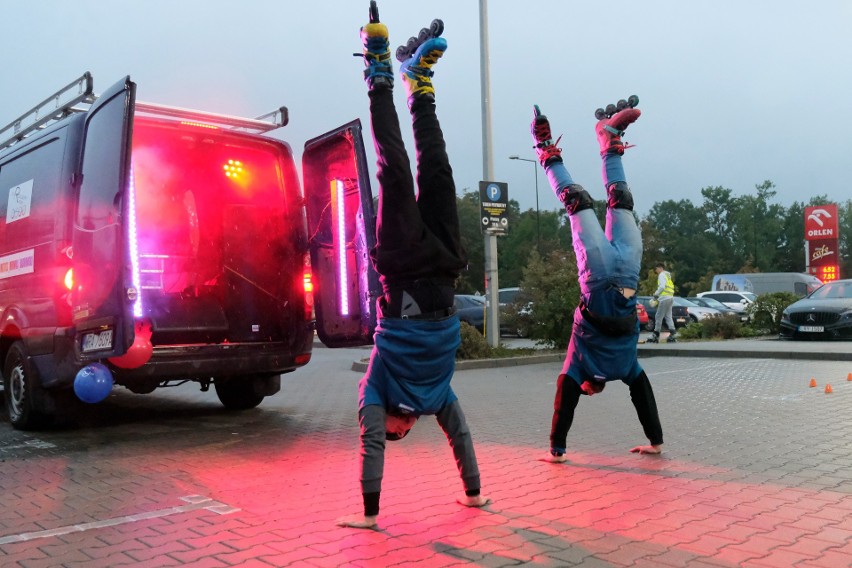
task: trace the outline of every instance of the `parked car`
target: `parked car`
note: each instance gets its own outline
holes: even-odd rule
[[[698,322],[710,317],[718,317],[722,314],[718,310],[708,307],[702,306],[681,297],[674,297],[674,305],[686,307],[691,321],[694,322]]]
[[[645,327],[649,322],[649,317],[647,312],[643,304],[637,301],[636,306],[637,312],[637,316],[641,327]]]
[[[714,276],[711,286],[711,291],[736,291],[749,292],[758,295],[779,292],[787,292],[795,294],[800,297],[806,296],[818,288],[824,283],[811,274],[787,272],[785,273],[755,273],[733,274],[720,274]]]
[[[788,306],[782,313],[780,337],[788,339],[852,339],[852,278],[827,283],[806,297]]]
[[[650,331],[654,329],[657,307],[656,303],[651,304],[652,296],[637,296],[637,303],[641,303],[647,313],[649,320],[645,325],[645,328]],[[676,328],[683,327],[687,325],[690,321],[688,310],[685,306],[679,305],[674,305],[672,315]]]
[[[739,312],[745,314],[747,306],[756,300],[756,295],[750,292],[732,291],[709,291],[696,294],[701,298],[712,298]]]
[[[465,322],[472,326],[480,332],[484,334],[485,317],[485,308],[486,304],[484,296],[472,295],[460,295],[455,295],[454,304],[460,321]]]
[[[688,300],[698,305],[717,310],[723,316],[732,316],[737,318],[741,323],[745,323],[748,319],[747,314],[743,311],[735,310],[729,307],[715,299],[708,297],[702,297],[692,296],[685,298]]]
[[[532,302],[528,301],[519,287],[500,288],[498,292],[498,297],[501,315],[500,316],[500,331],[501,335],[514,335],[518,337],[526,337],[529,332],[529,328],[531,321],[533,307]]]

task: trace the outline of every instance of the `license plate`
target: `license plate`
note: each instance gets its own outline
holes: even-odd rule
[[[824,327],[822,326],[799,326],[798,329],[799,332],[824,332]]]
[[[675,322],[678,323],[686,323],[686,319],[681,317],[677,318],[675,318]]]
[[[84,334],[82,340],[82,352],[84,353],[94,351],[113,349],[113,330],[109,329],[100,332]]]

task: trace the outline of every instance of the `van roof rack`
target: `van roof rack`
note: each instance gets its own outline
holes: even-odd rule
[[[181,119],[187,121],[196,121],[208,124],[227,127],[257,133],[267,132],[285,126],[288,121],[287,107],[283,107],[254,119],[239,117],[158,104],[136,101],[135,108],[137,113],[141,112],[146,114]]]
[[[67,85],[7,125],[0,129],[0,149],[12,146],[34,132],[43,129],[53,122],[61,119],[78,110],[73,107],[81,103],[92,103],[95,99],[93,92],[93,79],[91,73],[87,72],[80,77]]]
[[[66,117],[72,113],[87,110],[76,106],[82,104],[92,104],[97,98],[93,91],[93,78],[90,72],[86,72],[80,77],[67,85],[4,127],[0,131],[0,149],[6,148],[19,142],[34,132],[44,129],[49,125]],[[287,125],[289,121],[288,110],[284,105],[271,112],[254,119],[245,118],[151,103],[136,101],[135,106],[136,111],[147,114],[200,122],[256,133],[264,133]]]

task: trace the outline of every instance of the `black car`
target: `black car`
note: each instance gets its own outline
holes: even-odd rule
[[[648,314],[649,320],[645,327],[649,331],[653,331],[655,324],[655,319],[657,308],[656,301],[652,307],[652,296],[637,296],[637,302],[641,303]],[[676,328],[685,327],[690,321],[690,319],[687,307],[683,306],[674,305],[672,311],[672,315]],[[666,327],[664,322],[663,329]]]
[[[852,278],[827,283],[806,297],[788,306],[782,313],[780,337],[787,339],[852,339]]]
[[[484,334],[485,316],[485,297],[474,295],[457,295],[455,297],[454,304],[460,321],[465,322],[477,329],[479,332]]]

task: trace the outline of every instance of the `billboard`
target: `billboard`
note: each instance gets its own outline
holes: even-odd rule
[[[837,240],[839,237],[837,204],[828,204],[819,206],[810,206],[805,208],[805,240],[810,241],[832,239]]]

